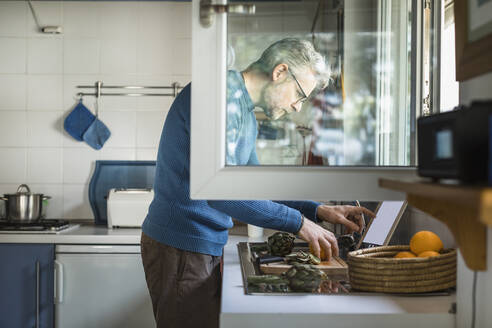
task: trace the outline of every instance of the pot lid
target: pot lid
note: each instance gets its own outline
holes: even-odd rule
[[[35,194],[31,193],[30,188],[25,184],[21,184],[18,188],[16,193],[12,194],[6,194],[3,196],[16,196],[23,195],[27,196],[34,195],[43,195],[41,194]]]

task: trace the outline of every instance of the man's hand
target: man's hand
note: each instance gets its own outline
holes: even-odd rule
[[[351,233],[355,231],[361,233],[365,225],[364,219],[362,214],[366,215],[371,218],[377,216],[373,212],[363,207],[344,205],[337,206],[321,205],[317,209],[317,215],[318,219],[329,222],[335,224],[342,224],[347,228],[347,233]]]
[[[328,261],[331,259],[332,255],[337,256],[339,253],[337,241],[334,234],[320,226],[308,219],[304,219],[304,222],[298,234],[300,238],[308,242],[312,247],[317,257],[320,257],[321,252],[321,248],[323,248]]]

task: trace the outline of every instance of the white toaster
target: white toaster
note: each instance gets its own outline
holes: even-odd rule
[[[141,227],[142,224],[148,212],[149,206],[154,196],[154,193],[152,189],[110,189],[107,200],[107,220],[108,228],[121,227]]]

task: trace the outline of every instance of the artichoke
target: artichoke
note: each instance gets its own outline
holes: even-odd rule
[[[295,237],[289,233],[283,232],[277,232],[268,238],[268,247],[270,255],[280,256],[284,256],[290,253],[294,247],[294,243]]]
[[[321,262],[321,260],[313,254],[300,250],[298,252],[290,254],[286,256],[286,259],[288,263],[294,263],[308,264],[319,265]]]
[[[282,276],[289,280],[289,284],[290,288],[294,291],[305,292],[317,292],[322,282],[327,279],[326,274],[322,271],[310,265],[300,264],[296,263],[292,263],[292,267],[287,271]]]
[[[289,281],[285,278],[280,276],[272,275],[260,275],[258,276],[248,276],[247,279],[248,287],[249,291],[254,292],[290,292],[289,285]]]

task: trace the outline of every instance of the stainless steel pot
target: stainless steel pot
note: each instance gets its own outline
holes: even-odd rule
[[[38,221],[42,217],[43,211],[43,201],[51,198],[50,196],[46,196],[42,194],[32,194],[28,186],[23,184],[18,187],[16,194],[5,194],[0,199],[5,200],[7,219],[9,221],[21,222],[25,223]]]

